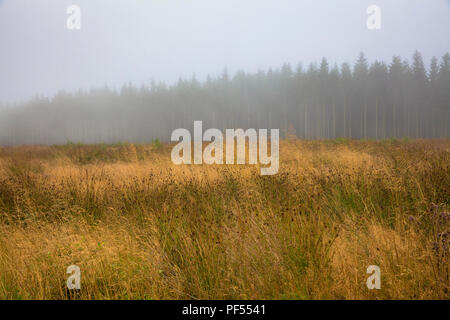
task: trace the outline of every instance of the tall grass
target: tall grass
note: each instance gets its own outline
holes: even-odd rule
[[[81,291],[74,297],[81,299],[449,299],[449,193],[450,187],[449,162],[449,140],[385,141],[338,141],[306,142],[291,140],[281,142],[279,175],[261,177],[257,166],[174,166],[170,160],[170,146],[157,143],[150,145],[119,144],[86,146],[74,144],[50,147],[20,147],[0,149],[0,299],[61,299],[74,298],[66,289],[66,267],[75,264],[81,268]],[[381,290],[367,290],[366,267],[377,264],[381,269]]]

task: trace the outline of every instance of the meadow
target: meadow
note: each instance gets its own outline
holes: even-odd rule
[[[0,299],[450,299],[449,265],[450,203],[450,140],[406,140],[358,141],[342,139],[318,141],[281,140],[279,174],[261,177],[258,165],[173,165],[170,159],[171,145],[156,143],[150,144],[82,145],[71,143],[59,146],[29,146],[0,148]],[[75,294],[66,289],[67,269],[71,264],[81,267],[81,290]],[[368,290],[366,268],[377,264],[381,270],[381,290]]]

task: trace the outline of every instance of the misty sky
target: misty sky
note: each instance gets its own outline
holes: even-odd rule
[[[61,89],[69,91],[105,86],[120,87],[123,83],[148,84],[153,80],[172,83],[180,77],[189,78],[194,74],[202,81],[208,73],[216,77],[226,66],[231,74],[240,69],[251,72],[270,67],[278,67],[287,62],[295,67],[299,61],[306,63],[318,61],[325,55],[332,63],[354,62],[359,52],[364,50],[370,61],[377,59],[390,61],[393,54],[409,59],[416,48],[421,51],[427,63],[434,54],[439,57],[450,50],[450,0],[444,0],[271,0],[32,0],[0,0],[0,102],[17,102],[39,95],[51,96]],[[379,32],[366,29],[366,9],[373,3],[382,8],[382,28]],[[72,4],[80,5],[82,12],[82,28],[78,32],[66,29],[67,7]]]

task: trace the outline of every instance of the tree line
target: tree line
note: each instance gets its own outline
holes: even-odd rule
[[[325,57],[319,64],[312,63],[305,68],[300,64],[294,68],[287,63],[278,69],[271,69],[254,73],[238,72],[231,77],[226,70],[220,76],[200,82],[194,77],[189,80],[180,79],[176,84],[153,83],[147,87],[137,87],[129,83],[117,91],[106,87],[73,93],[60,92],[53,98],[36,98],[20,105],[5,106],[0,109],[0,145],[38,144],[63,144],[69,141],[85,143],[115,143],[121,141],[144,143],[157,139],[168,141],[173,130],[179,128],[191,129],[195,120],[202,120],[205,128],[255,128],[280,129],[285,136],[292,133],[302,139],[330,139],[340,137],[382,139],[392,137],[431,138],[449,138],[450,84],[450,54],[446,54],[440,59],[432,58],[430,66],[426,67],[420,53],[416,51],[410,62],[395,55],[389,63],[377,61],[370,64],[362,52],[353,66],[347,63],[331,66]]]

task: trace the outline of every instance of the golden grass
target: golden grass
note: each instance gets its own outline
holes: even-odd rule
[[[417,141],[337,141],[307,142],[288,140],[280,144],[280,172],[274,176],[260,176],[258,166],[174,166],[170,160],[171,146],[154,147],[146,145],[21,147],[0,149],[0,299],[376,299],[449,299],[449,291],[449,140]],[[78,264],[82,273],[81,291],[74,296],[66,290],[66,267]],[[381,269],[381,290],[368,290],[366,268],[370,265],[379,265]]]

